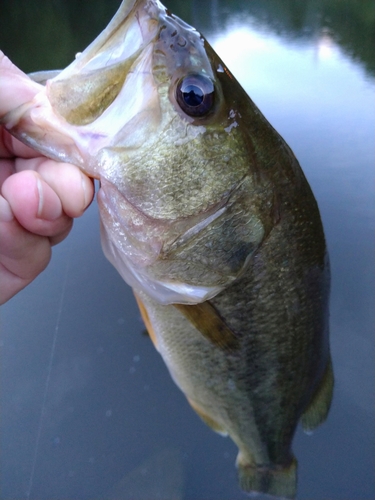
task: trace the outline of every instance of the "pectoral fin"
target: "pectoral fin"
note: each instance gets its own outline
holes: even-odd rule
[[[227,351],[233,351],[239,348],[239,339],[228,326],[213,305],[208,301],[194,305],[174,304],[174,307],[178,309],[191,323],[201,334],[217,346]]]

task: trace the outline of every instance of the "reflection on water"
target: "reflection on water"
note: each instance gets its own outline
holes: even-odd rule
[[[160,358],[142,332],[143,328],[130,291],[104,259],[100,248],[95,204],[76,224],[70,239],[55,249],[52,265],[39,279],[2,308],[2,486],[1,499],[26,498],[33,469],[31,499],[104,498],[111,492],[118,496],[122,486],[137,488],[132,499],[146,499],[146,493],[137,486],[143,464],[151,464],[162,484],[176,487],[176,495],[187,500],[245,498],[238,489],[233,463],[237,451],[230,441],[216,436],[197,419],[171,381]],[[293,449],[299,460],[299,499],[374,499],[374,433],[373,429],[374,331],[374,171],[373,47],[371,43],[374,26],[369,1],[239,1],[169,2],[167,6],[205,32],[206,36],[259,107],[294,150],[314,191],[322,213],[332,265],[331,342],[336,381],[335,397],[329,420],[309,438],[298,431]],[[94,10],[91,2],[27,2],[3,0],[0,7],[0,47],[27,71],[66,65],[105,25],[119,4],[114,1],[100,2]],[[40,417],[54,334],[56,342],[44,414]],[[58,314],[64,278],[67,286],[59,321]],[[176,456],[174,467],[167,465]],[[175,483],[170,479],[174,476],[181,478]]]
[[[375,75],[375,62],[373,44],[375,29],[375,8],[372,0],[251,0],[251,2],[242,0],[169,0],[166,4],[175,13],[207,35],[211,32],[219,32],[230,21],[247,17],[251,23],[263,31],[279,35],[285,40],[294,41],[299,44],[312,42],[323,34],[327,34],[334,39],[345,53],[365,67],[368,74]],[[84,0],[79,2],[57,0],[53,2],[49,0],[38,0],[31,3],[20,0],[2,0],[0,24],[2,49],[6,52],[12,51],[15,62],[27,71],[67,66],[73,55],[78,49],[82,50],[106,25],[118,7],[119,0],[94,1]],[[22,48],[26,46],[30,50],[26,53]]]
[[[129,473],[116,484],[112,491],[108,493],[107,500],[133,500],[137,498],[151,499],[156,500],[160,499],[183,500],[183,472],[182,459],[178,450],[166,449],[156,454]]]

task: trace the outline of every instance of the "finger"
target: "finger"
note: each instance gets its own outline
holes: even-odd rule
[[[0,243],[0,304],[4,303],[33,280],[47,266],[51,256],[51,247],[48,238],[33,234],[24,229],[13,216],[9,205],[5,199],[0,196],[0,232],[1,236]]]
[[[94,194],[94,181],[81,172],[79,168],[70,164],[57,162],[42,157],[28,160],[21,159],[17,159],[15,165],[16,171],[33,170],[39,173],[42,178],[55,192],[61,200],[63,211],[70,217],[80,217],[92,201]]]
[[[3,159],[5,160],[0,160],[0,189],[6,178],[7,178],[14,173],[15,173],[15,165],[13,160],[7,159]]]
[[[33,279],[24,279],[15,275],[10,271],[2,264],[0,259],[0,306],[6,302],[29,284]]]
[[[55,246],[66,238],[70,232],[73,226],[73,219],[69,219],[69,223],[65,229],[61,232],[55,235],[49,237],[49,239],[51,246]]]
[[[40,153],[34,150],[17,139],[10,134],[4,127],[0,126],[0,158],[15,158],[13,157],[29,158],[40,157]]]
[[[10,176],[4,182],[1,189],[1,193],[8,203],[14,216],[23,227],[31,232],[41,236],[56,237],[65,233],[71,228],[72,220],[63,211],[60,199],[53,189],[45,182],[37,172],[29,171],[23,171]]]

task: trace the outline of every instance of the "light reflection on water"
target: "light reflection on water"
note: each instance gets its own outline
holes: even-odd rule
[[[82,219],[77,222],[70,238],[54,250],[53,262],[46,272],[2,309],[2,391],[3,433],[2,499],[25,498],[29,482],[53,336],[58,325],[58,334],[43,418],[31,495],[33,499],[104,498],[151,500],[159,495],[188,500],[232,500],[245,498],[237,489],[234,462],[236,451],[231,442],[217,436],[200,422],[171,381],[162,362],[146,337],[131,292],[101,255],[96,208],[94,204]],[[204,34],[264,114],[294,150],[314,191],[322,214],[332,266],[331,342],[336,381],[334,401],[328,421],[309,438],[298,431],[295,442],[295,453],[299,460],[299,499],[369,499],[374,497],[373,401],[374,389],[374,262],[374,84],[361,67],[345,56],[327,31],[312,39],[285,39],[250,18],[228,17],[224,23],[217,12],[217,28]],[[61,317],[57,325],[63,278],[67,283]]]

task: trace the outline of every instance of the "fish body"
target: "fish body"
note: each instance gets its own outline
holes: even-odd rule
[[[328,413],[333,385],[328,336],[329,267],[324,235],[316,200],[293,153],[253,103],[201,34],[166,10],[158,0],[125,0],[107,28],[71,65],[45,84],[35,98],[1,119],[16,137],[52,158],[74,163],[88,174],[101,180],[98,196],[103,252],[133,289],[147,327],[172,376],[202,419],[217,431],[230,436],[239,448],[237,463],[241,488],[294,498],[296,485],[296,462],[290,445],[299,419],[308,431],[321,423]]]

